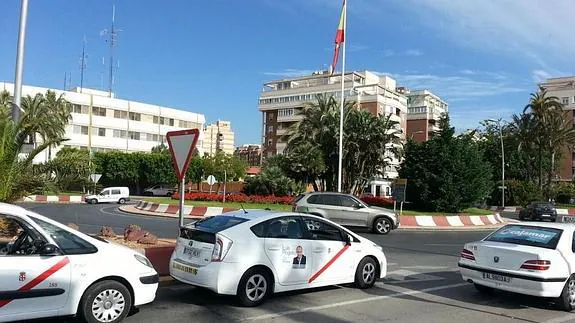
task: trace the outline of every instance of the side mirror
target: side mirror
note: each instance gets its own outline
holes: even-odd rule
[[[354,208],[357,209],[365,208],[364,207],[362,204],[358,203],[356,204],[355,204]]]
[[[351,245],[352,240],[353,241],[352,237],[348,234],[345,234],[345,241],[346,245]]]
[[[45,244],[40,248],[39,253],[42,256],[47,256],[49,257],[61,255],[61,252],[59,248],[55,245],[47,243],[48,244]]]

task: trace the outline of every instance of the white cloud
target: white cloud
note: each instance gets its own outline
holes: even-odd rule
[[[402,0],[400,4],[420,16],[420,20],[429,27],[435,29],[442,35],[458,44],[464,44],[490,52],[496,51],[512,55],[519,55],[529,59],[536,64],[544,68],[548,62],[561,61],[569,61],[575,54],[575,42],[571,41],[572,33],[575,28],[575,20],[572,16],[575,11],[575,1],[557,0],[484,0],[480,2],[467,0],[454,1],[450,0]]]
[[[304,69],[283,69],[285,70],[274,72],[263,72],[262,74],[270,76],[291,77],[296,77],[310,75],[314,72],[314,70]]]
[[[424,54],[420,51],[421,50],[416,49],[405,50],[404,54],[408,56],[420,56]]]
[[[395,52],[392,50],[387,49],[383,51],[383,56],[386,57],[390,57],[395,55]]]
[[[535,83],[540,83],[553,76],[548,72],[544,70],[538,70],[540,69],[536,70],[535,70],[532,72],[533,80]]]
[[[499,73],[491,72],[474,72],[470,70],[467,72],[469,76],[453,75],[417,74],[401,74],[379,73],[380,74],[389,75],[398,81],[398,84],[406,86],[411,89],[421,89],[426,88],[444,98],[448,103],[452,102],[474,100],[479,98],[492,97],[512,93],[526,92],[528,89],[517,86],[517,84],[503,79],[504,75]],[[470,76],[468,72],[473,72]]]

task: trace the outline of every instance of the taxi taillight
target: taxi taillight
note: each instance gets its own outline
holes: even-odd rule
[[[466,259],[475,261],[475,257],[473,253],[469,250],[464,248],[461,252],[460,257]]]
[[[549,269],[551,262],[548,260],[527,260],[522,264],[520,268],[523,269],[540,271],[544,271]]]
[[[216,234],[216,239],[212,255],[212,262],[220,262],[224,259],[231,247],[233,242],[231,240],[226,237],[219,234]]]

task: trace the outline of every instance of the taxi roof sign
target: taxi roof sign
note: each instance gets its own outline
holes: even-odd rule
[[[194,149],[197,143],[199,135],[199,129],[188,129],[186,130],[171,131],[166,133],[166,137],[169,147],[177,177],[181,181],[185,175],[189,166],[189,163],[192,157]]]

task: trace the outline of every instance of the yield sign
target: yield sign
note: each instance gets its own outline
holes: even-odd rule
[[[177,176],[180,181],[182,180],[189,166],[189,162],[192,156],[192,154],[198,140],[199,134],[199,129],[189,129],[187,130],[183,130],[167,132],[166,136]]]

